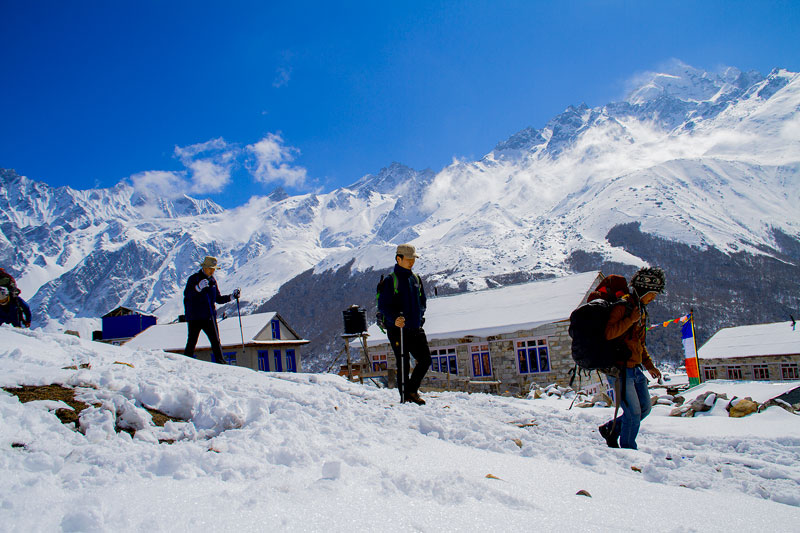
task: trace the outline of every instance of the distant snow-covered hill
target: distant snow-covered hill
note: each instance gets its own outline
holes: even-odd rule
[[[40,325],[48,318],[61,323],[73,317],[97,317],[121,303],[155,312],[163,320],[173,320],[181,311],[181,285],[206,253],[221,258],[220,283],[224,289],[242,286],[247,311],[280,302],[292,308],[279,311],[305,322],[309,307],[325,305],[326,319],[296,326],[316,343],[311,353],[330,351],[342,306],[354,302],[321,283],[321,277],[344,268],[350,277],[364,275],[359,298],[375,292],[371,272],[392,266],[394,245],[410,240],[424,256],[417,267],[436,291],[472,290],[507,282],[568,273],[580,268],[631,269],[650,261],[677,271],[687,266],[679,254],[698,262],[689,277],[702,273],[712,262],[707,253],[734,261],[729,275],[745,277],[743,288],[760,276],[793,277],[800,255],[800,74],[775,69],[767,76],[730,68],[716,75],[676,62],[668,71],[644,75],[626,100],[599,107],[571,106],[540,129],[529,127],[511,136],[478,161],[458,161],[440,171],[417,171],[396,163],[343,188],[326,193],[289,196],[280,191],[227,211],[210,202],[185,198],[178,202],[141,197],[125,183],[108,190],[75,191],[67,188],[54,189],[7,171],[2,171],[0,263],[17,275]],[[696,284],[672,292],[663,312],[711,301],[720,309],[732,295],[699,294]],[[280,287],[294,278],[326,291],[328,298],[281,298]],[[761,313],[779,315],[800,306],[796,295],[760,296]],[[715,309],[713,324],[733,316]]]

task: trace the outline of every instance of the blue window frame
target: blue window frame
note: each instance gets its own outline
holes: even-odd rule
[[[520,339],[516,340],[516,348],[519,374],[525,374],[550,372],[549,348],[546,337],[536,339]]]
[[[235,365],[237,364],[237,360],[236,356],[237,352],[233,351],[234,352],[223,352],[223,357],[227,363],[227,364],[231,365]]]
[[[273,351],[273,357],[275,366],[274,371],[277,372],[282,372],[283,370],[282,360],[281,355],[281,350],[277,349]]]
[[[432,363],[431,368],[433,371],[458,375],[458,367],[455,347],[443,347],[430,350]]]
[[[295,349],[286,349],[286,367],[288,372],[297,372],[296,364]]]
[[[478,377],[486,377],[492,375],[492,369],[490,353],[488,344],[470,345],[470,353],[472,361],[473,371],[473,376]]]
[[[274,318],[271,322],[272,338],[275,340],[280,340],[281,338],[280,325],[280,320]]]
[[[270,371],[269,356],[269,350],[258,350],[258,371]]]

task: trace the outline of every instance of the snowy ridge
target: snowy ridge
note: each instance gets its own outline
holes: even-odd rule
[[[429,394],[427,406],[397,405],[394,390],[368,388],[332,375],[260,373],[237,367],[224,367],[158,351],[140,351],[88,342],[64,335],[0,328],[0,387],[59,383],[76,388],[78,399],[92,405],[80,413],[81,433],[61,423],[52,412],[65,405],[42,401],[22,404],[8,392],[0,391],[0,503],[0,521],[14,531],[186,530],[211,527],[229,530],[352,531],[354,506],[370,511],[356,519],[359,528],[369,531],[404,530],[488,530],[529,527],[532,522],[557,531],[614,531],[627,530],[790,531],[800,519],[800,418],[776,407],[743,419],[728,419],[719,403],[706,415],[690,419],[666,417],[667,407],[658,405],[642,425],[638,451],[606,448],[595,428],[612,414],[612,408],[568,409],[569,400],[530,400],[461,393]],[[185,420],[155,427],[144,405]],[[115,423],[136,431],[134,437],[114,429]],[[88,369],[64,369],[75,364],[91,363]],[[592,497],[575,495],[582,489]]]
[[[664,71],[643,75],[626,100],[595,108],[571,106],[540,129],[527,128],[507,139],[478,161],[458,161],[439,172],[417,171],[395,163],[346,187],[328,193],[288,196],[281,191],[224,212],[214,205],[189,198],[164,206],[138,197],[128,185],[86,192],[52,188],[3,171],[3,234],[0,240],[0,261],[15,273],[37,316],[64,322],[76,317],[96,317],[121,304],[154,311],[162,320],[173,320],[181,311],[181,284],[205,254],[219,256],[222,267],[217,275],[224,292],[240,285],[249,310],[272,296],[282,284],[309,268],[319,273],[352,262],[355,270],[390,267],[395,244],[412,241],[424,255],[417,268],[439,286],[485,288],[491,276],[523,272],[539,275],[562,275],[572,272],[566,261],[575,250],[598,253],[604,259],[638,266],[644,261],[608,244],[606,236],[615,225],[637,221],[646,233],[703,248],[712,247],[722,251],[770,254],[780,249],[774,232],[800,239],[800,112],[800,75],[777,69],[766,77],[730,68],[716,75],[677,62]]]

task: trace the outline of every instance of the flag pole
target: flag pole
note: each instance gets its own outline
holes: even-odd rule
[[[692,338],[694,346],[695,359],[698,371],[698,379],[699,383],[703,383],[703,378],[699,363],[699,357],[697,347],[695,330],[694,325],[693,312],[693,308],[690,308],[690,316],[689,314],[691,324],[692,332]]]

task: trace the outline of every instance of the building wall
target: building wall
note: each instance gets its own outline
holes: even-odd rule
[[[429,346],[433,354],[440,349],[455,348],[458,367],[458,375],[475,380],[501,380],[500,392],[518,393],[529,390],[532,384],[544,386],[554,383],[567,386],[570,378],[569,373],[575,365],[571,355],[571,339],[568,333],[568,321],[544,324],[536,328],[495,336],[440,339],[429,340]],[[546,339],[549,359],[549,370],[545,372],[521,373],[518,361],[516,342],[521,339]],[[470,346],[488,344],[492,367],[492,375],[487,377],[474,377]],[[396,368],[396,360],[387,342],[383,344],[369,348],[370,358],[374,361],[384,358],[390,368]],[[426,378],[422,386],[444,387],[443,382]],[[598,381],[596,377],[584,380],[586,385],[590,385],[592,381]]]
[[[236,361],[236,366],[246,367],[255,370],[259,370],[259,363],[258,356],[260,350],[269,350],[270,361],[269,362],[269,371],[275,371],[274,360],[274,350],[281,350],[282,366],[281,371],[287,372],[286,359],[286,349],[295,349],[296,372],[303,372],[302,367],[301,346],[297,345],[273,346],[268,347],[262,346],[245,346],[243,351],[241,346],[237,347],[222,347],[223,354],[235,353]],[[204,349],[195,349],[195,358],[205,361],[212,361],[212,352],[210,348]]]
[[[708,359],[699,359],[701,379],[728,379],[761,380],[779,381],[800,379],[800,354],[780,356],[765,356],[730,358]],[[729,378],[728,368],[738,367],[738,373],[741,377]],[[768,377],[765,378],[763,372],[758,372],[755,367],[767,367]],[[714,369],[717,377],[710,376],[708,370]]]

